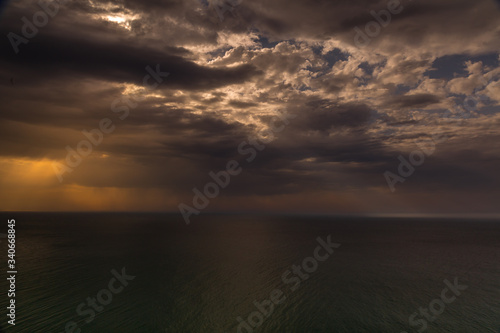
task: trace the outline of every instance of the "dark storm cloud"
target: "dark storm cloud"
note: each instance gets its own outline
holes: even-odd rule
[[[382,143],[357,131],[331,136],[323,131],[313,135],[308,134],[307,123],[319,125],[320,121],[315,113],[304,112],[272,142],[265,145],[265,149],[258,152],[257,158],[250,163],[245,160],[248,156],[242,155],[238,152],[238,145],[254,136],[253,128],[236,122],[230,123],[209,115],[197,115],[181,110],[173,110],[160,116],[154,109],[141,108],[129,118],[125,125],[129,136],[138,133],[134,128],[153,126],[167,137],[153,140],[158,144],[145,150],[142,144],[106,142],[101,149],[125,156],[141,164],[147,164],[148,173],[141,173],[123,180],[122,186],[167,186],[171,189],[186,192],[191,191],[186,186],[186,182],[193,185],[206,183],[209,172],[223,169],[227,161],[234,159],[240,162],[245,172],[224,195],[259,195],[297,193],[311,187],[319,189],[360,185],[371,179],[369,183],[376,184],[382,168],[380,164],[385,164],[392,156],[384,147]],[[375,168],[365,168],[365,175],[354,182],[328,175],[333,170],[328,163],[353,163],[376,164]],[[175,165],[180,159],[188,161],[196,166],[194,170],[190,169],[174,168],[176,172],[175,181],[170,174],[161,171],[166,164]],[[366,120],[347,117],[343,123],[331,125],[337,128],[355,128],[366,125]],[[339,106],[337,111],[345,113],[365,110],[364,106]],[[301,163],[305,159],[314,159],[315,162],[306,167]],[[94,179],[92,186],[103,185]],[[323,101],[320,105],[324,106],[329,103]],[[331,177],[331,181],[320,182]],[[332,112],[330,104],[327,111]]]
[[[29,81],[39,83],[47,78],[59,77],[63,80],[78,77],[92,77],[104,80],[133,83],[139,86],[143,85],[143,78],[147,73],[144,68],[148,66],[155,68],[159,63],[161,72],[169,72],[170,76],[163,86],[185,89],[211,89],[231,84],[241,83],[259,74],[257,70],[251,65],[243,65],[228,69],[217,69],[204,67],[177,55],[173,55],[150,48],[136,47],[121,43],[98,43],[85,40],[44,38],[40,36],[37,40],[28,44],[20,54],[2,53],[0,60],[12,67],[11,75],[21,73],[25,77],[29,76]],[[8,41],[2,38],[3,48],[8,48]]]
[[[235,100],[231,100],[229,103],[229,105],[237,108],[245,109],[251,107],[257,106],[258,105],[257,103],[249,102],[243,102]]]
[[[134,10],[138,10],[146,12],[154,12],[158,11],[163,12],[168,12],[174,9],[179,8],[183,8],[186,1],[178,0],[148,0],[144,1],[138,0],[122,0],[122,1],[115,2],[123,4],[127,8]]]
[[[387,1],[355,0],[357,1],[301,0],[291,2],[283,0],[269,2],[264,0],[248,2],[243,2],[238,8],[239,19],[245,21],[247,26],[251,26],[270,36],[279,36],[283,39],[296,38],[296,36],[322,38],[330,37],[336,34],[346,35],[351,41],[354,34],[353,29],[360,26],[363,30],[366,23],[376,20],[370,13],[371,9],[378,12],[387,8]],[[383,32],[398,36],[404,36],[409,43],[419,43],[427,32],[449,32],[452,27],[455,35],[472,33],[469,27],[463,23],[475,18],[476,29],[486,29],[491,22],[487,19],[481,19],[473,9],[487,4],[491,4],[491,0],[485,0],[473,2],[465,0],[444,0],[438,1],[423,0],[416,2],[400,1],[403,10],[400,14],[392,15],[391,23]],[[411,21],[418,24],[418,29],[411,29],[407,27],[398,29]],[[487,16],[498,15],[493,12]]]
[[[478,138],[465,142],[462,138],[458,137],[455,142],[447,142],[437,147],[435,152],[431,157],[427,157],[423,165],[416,168],[415,173],[410,177],[401,190],[404,191],[441,191],[445,190],[458,191],[492,191],[497,190],[500,185],[500,176],[497,171],[500,166],[500,158],[494,153],[482,151],[471,147],[484,146],[492,146],[487,142],[498,141],[498,135],[491,135]],[[408,153],[402,153],[408,159]],[[474,200],[471,196],[469,200]]]
[[[342,104],[329,100],[310,101],[306,104],[312,108],[302,119],[299,126],[304,130],[312,130],[327,131],[336,128],[347,127],[354,128],[366,125],[372,116],[374,110],[363,104]]]
[[[354,134],[348,135],[338,135],[329,140],[324,136],[308,137],[302,136],[298,138],[292,134],[289,135],[285,134],[267,146],[251,164],[245,165],[245,172],[238,178],[236,187],[227,189],[228,195],[261,195],[298,193],[312,189],[319,190],[337,190],[349,188],[376,186],[380,185],[380,175],[391,165],[393,156],[391,151],[385,149],[382,143],[368,137]],[[291,145],[290,141],[295,139],[297,143]]]
[[[404,108],[420,108],[439,103],[441,100],[439,97],[431,94],[417,94],[413,95],[399,95],[391,97],[389,99],[387,102],[388,105]]]

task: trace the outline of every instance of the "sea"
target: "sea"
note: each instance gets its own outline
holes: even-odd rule
[[[187,226],[180,214],[154,213],[71,213],[1,212],[0,271],[3,277],[0,284],[0,332],[55,333],[143,332],[162,333],[197,332],[255,332],[402,333],[423,332],[476,333],[500,333],[500,220],[448,217],[374,217],[260,214],[199,214]],[[8,222],[15,219],[15,256],[8,258]],[[15,300],[15,321],[9,316],[11,299]],[[15,274],[9,274],[8,260],[15,259]],[[14,275],[14,295],[10,291]]]

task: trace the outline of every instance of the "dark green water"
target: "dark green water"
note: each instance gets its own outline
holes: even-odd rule
[[[7,325],[7,284],[2,277],[0,306],[3,310],[0,323],[4,332],[65,332],[65,325],[72,320],[82,332],[237,332],[237,317],[247,318],[256,308],[253,302],[269,299],[272,291],[279,288],[285,298],[253,332],[387,332],[392,333],[409,332],[500,332],[500,221],[396,219],[372,219],[266,216],[200,215],[188,227],[178,215],[156,214],[64,214],[2,213],[2,234],[7,232],[7,219],[16,218],[17,254],[16,326]],[[292,291],[293,283],[284,283],[281,275],[314,254],[318,236],[326,240],[328,235],[340,246]],[[430,321],[425,331],[422,323],[411,327],[408,317],[441,297],[446,279],[452,282],[456,279],[467,288]],[[119,272],[123,269],[134,278],[103,307],[92,319],[87,305],[81,308],[87,315],[77,315],[76,308],[109,287],[113,269]],[[7,242],[1,238],[1,271],[5,277]],[[420,314],[415,320],[425,318]]]

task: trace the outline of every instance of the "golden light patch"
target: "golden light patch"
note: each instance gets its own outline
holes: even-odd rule
[[[54,160],[46,159],[0,158],[0,186],[3,190],[0,194],[0,210],[21,211],[64,211],[87,210],[93,211],[112,210],[159,210],[167,208],[174,209],[177,202],[174,195],[162,189],[127,188],[117,187],[99,187],[74,184],[59,183],[53,168]],[[108,154],[101,154],[100,158],[107,158]]]
[[[135,15],[129,15],[123,14],[121,15],[109,15],[101,16],[101,19],[114,23],[125,29],[130,31],[132,28],[130,23],[138,17]]]
[[[127,83],[122,85],[124,87],[123,94],[126,95],[133,95],[142,94],[145,90],[145,88],[144,87],[133,84],[132,84]]]
[[[29,159],[11,158],[13,159],[3,158],[0,161],[0,184],[6,187],[12,186],[21,187],[42,187],[56,184],[57,180],[52,165],[53,161],[48,159],[35,160]]]

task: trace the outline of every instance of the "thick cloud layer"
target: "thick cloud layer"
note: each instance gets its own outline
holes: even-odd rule
[[[209,210],[249,210],[344,213],[498,213],[500,152],[500,84],[500,9],[494,0],[344,1],[317,0],[275,1],[172,0],[68,1],[45,6],[51,15],[42,14],[39,2],[24,0],[9,3],[1,15],[0,68],[0,198],[3,210],[176,210],[180,202],[191,204],[194,186],[201,189],[210,179],[209,173],[225,169],[228,161],[237,160],[243,171],[210,203]],[[114,130],[91,137],[97,142],[79,161],[68,159],[68,148],[83,152],[82,140],[93,141],[81,131],[102,130],[102,118]],[[165,73],[153,88],[145,88],[144,82],[156,82],[154,72]],[[276,124],[284,124],[282,129],[272,132]],[[293,116],[283,122],[283,112]],[[249,148],[256,153],[250,162]]]

